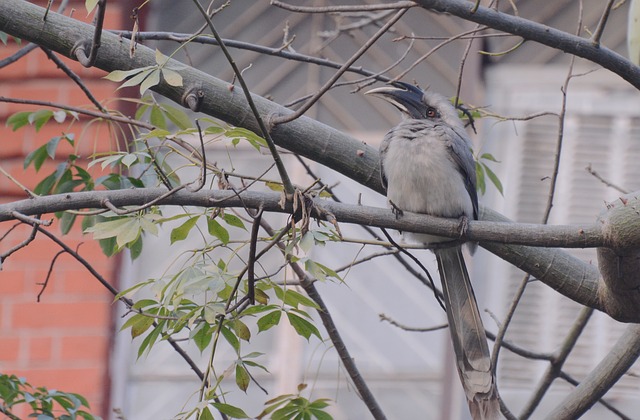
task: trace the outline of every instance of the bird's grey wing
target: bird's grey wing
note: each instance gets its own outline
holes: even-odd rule
[[[388,181],[385,174],[384,166],[384,162],[391,140],[389,132],[384,138],[379,148],[380,158],[380,171],[381,181],[384,189],[387,190]]]
[[[452,127],[448,127],[451,132],[448,138],[451,139],[448,145],[450,149],[453,162],[457,165],[458,169],[462,175],[466,189],[472,201],[474,213],[472,218],[477,220],[478,214],[478,199],[476,187],[476,176],[475,163],[471,149],[470,141],[468,139],[465,132],[460,132],[460,130]]]

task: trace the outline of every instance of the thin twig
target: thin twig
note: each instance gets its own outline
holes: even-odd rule
[[[614,2],[616,0],[608,0],[608,2],[603,13],[591,38],[591,41],[596,45],[600,45],[601,38]]]
[[[40,292],[37,294],[36,301],[39,302],[41,301],[41,297],[46,289],[47,286],[55,265],[56,260],[67,251],[61,250],[55,254],[50,263],[48,271],[44,281],[45,282],[38,284],[42,286]],[[36,231],[36,229],[33,230]]]
[[[313,279],[302,269],[298,263],[291,261],[291,256],[286,253],[285,249],[285,245],[280,242],[276,245],[286,257],[290,266],[298,278],[301,286],[307,294],[318,306],[317,312],[346,370],[364,402],[375,420],[384,420],[386,417],[359,371],[336,327],[329,310],[315,287]],[[261,222],[262,228],[271,236],[275,236],[275,231],[264,218]]]
[[[96,107],[100,111],[104,114],[107,114],[108,112],[100,103],[91,92],[79,76],[72,70],[50,50],[42,46],[41,48],[48,58],[55,63],[57,67],[63,71],[70,79],[78,85],[80,89],[84,92],[87,97]]]
[[[561,347],[556,353],[553,359],[547,368],[545,373],[538,384],[534,392],[520,414],[520,419],[525,420],[529,418],[537,407],[542,399],[549,389],[553,381],[558,377],[560,372],[570,353],[587,324],[594,310],[593,308],[583,307],[580,312],[577,318],[563,342]]]
[[[385,236],[389,242],[395,246],[399,251],[407,256],[416,264],[420,267],[427,276],[431,285],[431,288],[434,293],[436,300],[445,312],[446,310],[442,297],[437,293],[437,288],[433,279],[433,278],[427,268],[412,254],[395,242],[388,232],[383,227],[382,231]]]
[[[270,121],[274,125],[282,124],[293,121],[301,116],[312,106],[319,100],[344,73],[354,62],[358,59],[384,34],[404,15],[408,9],[405,8],[400,10],[366,42],[363,46],[346,61],[339,70],[335,72],[329,80],[301,107],[293,113],[274,118]]]
[[[399,328],[406,331],[417,332],[430,332],[439,330],[447,328],[449,324],[444,324],[432,327],[410,327],[402,324],[389,317],[382,312],[379,316],[380,320],[389,322],[390,324]]]
[[[283,58],[289,60],[312,64],[335,69],[340,69],[343,64],[327,59],[304,54],[298,52],[287,50],[282,50],[281,47],[274,48],[232,39],[223,38],[222,40],[227,48],[233,48],[256,52],[261,54]],[[180,33],[156,32],[140,32],[134,35],[139,40],[166,40],[181,43],[192,42],[213,45],[219,45],[217,40],[208,36],[198,36],[194,37],[190,34]],[[358,74],[383,82],[388,82],[392,79],[380,75],[376,72],[371,71],[355,66],[347,68],[346,72]],[[132,31],[126,31],[112,30],[111,32],[125,38],[129,38],[133,36]]]
[[[403,70],[400,74],[393,78],[393,81],[401,80],[404,76],[417,66],[436,52],[443,47],[452,42],[459,39],[466,39],[465,37],[478,32],[483,31],[490,28],[485,27],[481,27],[481,25],[477,25],[476,28],[470,30],[451,37],[446,38],[444,41],[438,44],[431,49],[426,53],[413,62],[409,67]],[[474,38],[471,38],[472,41]]]
[[[195,122],[198,132],[200,142],[201,150],[201,157],[202,161],[200,165],[201,171],[199,178],[199,183],[194,189],[188,187],[189,191],[196,192],[200,190],[205,186],[206,182],[207,166],[205,146],[203,137],[203,133],[198,119],[196,119]]]
[[[602,177],[599,173],[592,169],[591,163],[590,165],[589,163],[585,169],[589,174],[590,174],[607,186],[616,190],[623,194],[627,194],[631,191],[629,191],[609,181]]]
[[[48,101],[25,99],[10,98],[8,97],[0,96],[0,102],[34,105],[50,107],[60,109],[94,117],[131,125],[151,130],[155,128],[153,125],[126,117],[99,112],[86,109]]]
[[[198,0],[192,0],[207,22],[210,30],[218,42],[220,48],[231,66],[236,77],[241,86],[249,106],[260,128],[262,135],[266,141],[279,174],[284,187],[285,193],[290,196],[294,193],[294,187],[289,177],[283,162],[277,150],[275,143],[271,137],[269,130],[262,119],[244,79],[233,58],[226,47],[222,39],[214,27],[213,23],[204,9],[203,9]]]
[[[91,67],[94,65],[100,45],[102,30],[107,3],[107,0],[98,0],[97,7],[98,9],[94,21],[95,28],[94,29],[94,34],[89,46],[86,41],[81,41],[73,48],[73,54],[77,61],[85,67]],[[89,53],[87,56],[87,49],[89,49]]]
[[[249,259],[247,264],[248,268],[247,272],[248,288],[247,294],[249,297],[249,301],[251,305],[255,304],[255,274],[254,270],[256,261],[256,251],[258,238],[257,238],[264,209],[262,206],[254,217],[251,233],[250,242]]]
[[[29,236],[19,243],[8,250],[0,254],[0,268],[2,267],[2,263],[12,254],[21,249],[25,247],[29,244],[35,239],[38,228],[42,223],[33,222],[29,220],[39,220],[40,215],[38,215],[36,219],[30,218],[20,219],[19,217],[15,217],[23,223],[31,225],[33,228]],[[13,212],[14,217],[20,214],[17,212]],[[18,225],[11,227],[9,232],[18,226]]]
[[[395,3],[387,3],[367,5],[363,5],[351,6],[345,5],[321,7],[307,6],[300,6],[292,5],[276,0],[271,0],[271,5],[290,11],[302,13],[328,13],[351,12],[373,11],[399,9],[409,8],[417,6],[413,1],[399,1]]]

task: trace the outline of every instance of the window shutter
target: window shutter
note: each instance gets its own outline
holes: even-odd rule
[[[566,224],[592,223],[604,208],[604,202],[615,200],[621,193],[607,186],[584,169],[589,166],[605,179],[630,191],[640,187],[640,120],[629,111],[639,109],[638,93],[603,73],[573,80],[568,91],[568,102],[558,180],[549,224]],[[493,124],[485,120],[484,145],[483,152],[491,152],[502,163],[492,166],[504,184],[504,198],[493,192],[486,195],[484,204],[519,222],[540,223],[547,204],[558,139],[558,117],[545,116],[526,121]],[[552,352],[561,344],[579,312],[581,307],[535,279],[531,279],[510,326],[506,339],[533,351]],[[512,116],[523,116],[545,111],[558,112],[562,100],[560,88],[566,75],[566,68],[516,69],[504,66],[488,73],[488,89],[492,112]],[[583,379],[608,351],[626,327],[601,313],[595,312],[563,369],[578,380]],[[489,286],[487,305],[500,316],[504,314],[524,276],[524,272],[488,254],[485,263],[475,265],[475,277]],[[549,363],[528,361],[504,349],[499,364],[501,393],[531,390]],[[639,391],[639,380],[625,376],[607,396],[623,398],[626,391]],[[567,251],[584,261],[597,264],[595,249],[576,249]],[[561,386],[565,393],[571,387]]]

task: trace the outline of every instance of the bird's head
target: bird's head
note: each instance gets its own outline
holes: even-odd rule
[[[452,126],[462,126],[457,110],[453,106],[445,97],[434,92],[424,91],[413,85],[402,82],[396,82],[396,86],[385,86],[367,91],[366,94],[376,95],[395,106],[402,113],[405,118],[415,119],[440,120]]]

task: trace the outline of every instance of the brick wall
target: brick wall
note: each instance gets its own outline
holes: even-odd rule
[[[17,374],[26,378],[33,385],[80,393],[89,399],[94,414],[108,416],[109,379],[108,360],[112,335],[112,296],[71,256],[63,255],[55,262],[53,274],[38,303],[37,298],[54,256],[61,249],[44,235],[38,235],[35,241],[6,260],[0,272],[0,372]],[[77,152],[86,158],[92,151],[110,149],[107,125],[101,124],[87,125],[87,118],[73,125],[50,122],[38,132],[31,126],[14,132],[4,125],[6,118],[17,111],[38,109],[32,105],[15,105],[0,101],[0,166],[28,188],[32,188],[60,162],[47,161],[38,174],[31,168],[24,170],[23,163],[25,155],[54,136],[72,132],[80,143]],[[52,63],[41,50],[36,49],[18,61],[0,69],[0,96],[15,98],[43,100],[91,108],[91,104],[80,88]],[[98,245],[82,235],[78,224],[64,239],[73,249],[79,246],[79,252],[108,280],[114,284],[116,264],[103,256]],[[98,99],[103,100],[114,96],[114,84],[101,79],[103,72],[93,69],[86,69],[71,60],[63,59],[83,80]],[[109,1],[105,24],[107,28],[127,28],[125,2]],[[20,186],[0,173],[0,201],[5,202],[27,198]],[[0,253],[28,237],[31,228],[22,226],[0,241]],[[83,1],[71,1],[64,14],[89,22],[93,16],[86,17]],[[24,46],[11,42],[7,48],[0,43],[0,60],[10,56]],[[0,237],[14,224],[5,223],[0,226]],[[55,220],[50,231],[60,236],[59,224]],[[53,2],[54,10],[60,2]],[[111,102],[108,107],[118,106]]]

